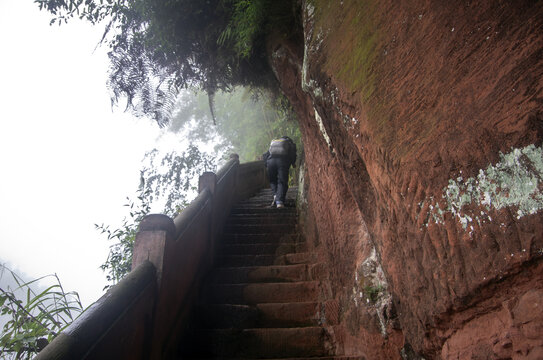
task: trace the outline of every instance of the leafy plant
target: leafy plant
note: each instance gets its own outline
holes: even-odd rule
[[[57,275],[49,275],[30,281],[26,282],[14,272],[1,264],[0,278],[6,273],[11,276],[17,285],[14,289],[10,287],[0,289],[0,304],[1,314],[9,318],[3,327],[0,339],[0,357],[4,359],[29,359],[41,350],[82,312],[83,308],[77,292],[70,292],[66,293]],[[53,278],[55,283],[38,293],[33,290],[32,285],[46,278]]]
[[[95,224],[95,228],[102,234],[106,234],[108,240],[116,242],[110,246],[110,250],[106,262],[99,267],[104,271],[107,272],[106,277],[111,284],[104,287],[106,289],[117,283],[127,274],[131,271],[133,247],[138,227],[141,221],[150,211],[150,204],[149,200],[150,190],[145,190],[140,186],[138,193],[137,200],[135,201],[127,197],[128,204],[123,205],[129,208],[129,217],[124,218],[120,227],[112,230],[110,225],[102,225]]]
[[[266,11],[268,8],[268,0],[236,0],[234,1],[223,1],[231,5],[233,9],[232,16],[228,25],[224,31],[219,36],[217,41],[221,46],[232,41],[236,54],[241,58],[249,58],[253,48],[253,44],[255,40],[263,31],[263,25],[266,20]]]
[[[210,155],[202,151],[194,144],[190,144],[185,151],[180,154],[174,151],[162,154],[156,149],[146,153],[144,160],[145,165],[141,171],[140,184],[140,190],[149,195],[149,203],[160,203],[164,214],[174,217],[177,213],[188,205],[190,200],[196,195],[199,175],[206,171],[214,171],[216,167],[217,156]]]
[[[384,285],[371,286],[373,285],[368,285],[364,287],[364,294],[365,294],[367,299],[369,299],[372,303],[376,303],[384,289]]]
[[[113,228],[109,225],[101,224],[95,224],[96,229],[107,236],[108,240],[113,241],[107,258],[101,269],[107,273],[106,278],[110,284],[106,285],[106,289],[117,283],[127,274],[131,271],[133,248],[138,227],[142,219],[151,212],[152,208],[160,207],[160,212],[173,217],[189,204],[190,200],[196,195],[198,175],[206,171],[211,171],[215,169],[216,157],[212,156],[200,151],[196,145],[190,144],[185,152],[179,154],[173,151],[162,155],[156,148],[146,154],[143,160],[145,164],[140,172],[140,182],[135,200],[128,197],[126,206],[129,211],[129,215],[123,219],[122,224],[117,228]]]
[[[102,43],[108,44],[111,64],[109,83],[112,93],[112,100],[117,103],[121,98],[127,100],[128,108],[135,110],[135,114],[144,114],[154,117],[161,125],[167,122],[179,89],[193,86],[204,90],[212,97],[219,90],[228,90],[237,85],[246,85],[270,88],[278,88],[266,57],[265,35],[276,31],[287,37],[302,33],[297,15],[296,0],[178,0],[174,1],[146,0],[35,0],[40,8],[50,12],[53,16],[51,23],[64,23],[73,18],[81,18],[93,24],[106,22]]]

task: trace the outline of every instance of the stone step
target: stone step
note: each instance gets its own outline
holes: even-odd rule
[[[257,208],[244,206],[246,207],[238,205],[233,207],[231,211],[231,215],[247,214],[251,215],[262,214],[283,214],[281,213],[295,215],[297,210],[293,207],[285,207],[280,209],[268,207]]]
[[[247,199],[240,201],[241,203],[250,201],[254,201],[260,199],[272,200],[273,196],[271,189],[270,190],[266,190],[258,192],[258,193],[251,197]],[[289,188],[287,191],[286,195],[286,199],[289,200],[295,200],[297,196],[297,189],[295,188]]]
[[[199,326],[204,329],[221,329],[234,328],[238,329],[249,328],[276,328],[299,327],[324,326],[336,325],[338,322],[338,311],[339,307],[335,301],[329,301],[325,302],[309,302],[277,303],[257,304],[253,306],[247,305],[221,304],[212,304],[204,305],[199,307],[199,315],[201,320]]]
[[[237,267],[214,269],[210,276],[209,282],[214,283],[235,284],[244,283],[267,282],[294,282],[310,280],[310,268],[312,267],[305,264],[298,264],[296,265],[280,265],[270,266],[248,267]]]
[[[199,305],[186,339],[180,343],[181,359],[262,359],[305,360],[362,360],[366,358],[355,356],[337,356],[340,351],[335,348],[336,341],[330,328],[339,323],[339,307],[336,301],[325,300],[332,297],[331,291],[326,282],[328,275],[323,264],[311,264],[311,257],[306,244],[296,232],[297,215],[294,205],[295,189],[290,189],[287,204],[292,206],[282,209],[270,208],[271,190],[261,191],[257,197],[236,205],[227,222],[214,268],[206,280],[201,295]]]
[[[298,187],[296,186],[289,186],[288,190],[287,191],[287,198],[292,197],[290,198],[295,198],[298,191]],[[272,195],[272,193],[271,188],[265,188],[267,189],[262,189],[254,196],[268,195]]]
[[[275,359],[267,359],[270,360],[370,360],[363,356],[328,356],[326,357],[303,357]],[[183,359],[190,360],[196,359],[201,360],[215,360],[218,358],[201,358],[189,357]],[[220,360],[239,360],[239,358],[233,358],[221,357]],[[242,360],[259,360],[256,358],[247,358],[247,357]]]
[[[219,251],[224,255],[276,255],[276,256],[299,252],[303,252],[307,251],[307,245],[304,241],[303,243],[268,243],[246,244],[224,244]]]
[[[265,195],[267,196],[262,196],[253,198],[238,202],[238,203],[234,205],[238,206],[257,205],[263,204],[261,205],[271,205],[271,204],[273,197],[270,195]]]
[[[297,233],[285,234],[268,234],[263,233],[259,234],[224,234],[221,239],[223,244],[246,244],[269,243],[292,243],[299,242],[300,237]]]
[[[274,255],[218,255],[216,262],[216,266],[222,268],[240,267],[257,266],[265,266],[274,265],[278,257]]]
[[[218,255],[216,261],[216,266],[220,268],[260,266],[281,265],[308,264],[311,257],[309,253],[303,252],[305,253],[292,253],[278,256],[274,255]]]
[[[271,198],[265,201],[250,203],[239,203],[235,205],[232,209],[237,211],[229,213],[232,215],[239,213],[254,213],[263,212],[259,210],[275,210],[267,213],[274,214],[288,213],[291,214],[297,214],[296,209],[295,211],[296,206],[295,202],[290,200],[285,200],[283,208],[276,208],[274,204],[272,207],[271,201],[272,202]]]
[[[202,329],[229,329],[233,328],[237,329],[250,328],[255,328],[258,320],[258,311],[255,306],[230,304],[209,304],[205,305],[200,305],[198,309],[198,326]]]
[[[272,234],[287,234],[295,232],[295,225],[292,223],[289,224],[285,223],[286,224],[227,224],[224,228],[223,233],[228,234],[259,234],[263,233]]]
[[[320,302],[279,303],[273,303],[257,304],[258,316],[257,325],[261,327],[280,328],[280,327],[327,326],[337,325],[339,322],[339,306],[337,301],[331,300],[330,301]]]
[[[272,195],[258,198],[242,201],[235,204],[234,203],[234,207],[253,207],[257,208],[264,207],[271,207],[273,199]],[[290,208],[294,208],[296,204],[295,198],[286,198],[284,204]]]
[[[238,284],[210,284],[204,291],[205,304],[219,304],[250,305],[272,303],[306,302],[319,301],[321,297],[318,281],[304,281],[306,282],[260,283]]]
[[[324,321],[324,314],[321,314],[321,304],[317,302],[301,302],[297,303],[277,303],[257,304],[256,307],[258,315],[256,325],[255,327],[270,328],[306,327],[317,326],[323,325]]]
[[[254,306],[244,305],[220,304],[212,304],[200,307],[201,327],[207,329],[223,329],[234,328],[238,329],[249,328],[276,328],[299,327],[320,326],[325,322],[324,313],[321,309],[324,305],[314,302],[305,302],[301,303],[259,304]]]
[[[197,351],[199,357],[208,355],[220,358],[231,357],[247,359],[248,358],[270,359],[277,358],[312,357],[323,357],[333,355],[334,349],[332,345],[335,341],[324,327],[305,327],[303,328],[269,329],[219,329],[198,331],[195,335],[197,340],[193,341],[193,348]]]
[[[295,214],[291,213],[285,214],[287,213],[279,213],[272,216],[265,214],[240,214],[232,215],[228,218],[227,222],[232,225],[236,225],[240,224],[247,225],[277,225],[294,226],[297,222],[297,218]]]

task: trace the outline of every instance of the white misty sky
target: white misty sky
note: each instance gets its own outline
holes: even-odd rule
[[[153,148],[160,132],[156,124],[146,119],[137,119],[119,109],[112,110],[106,85],[108,62],[105,47],[94,50],[102,34],[101,29],[77,20],[62,26],[49,26],[50,14],[39,10],[32,0],[0,0],[0,261],[18,272],[26,273],[31,279],[57,272],[66,290],[79,292],[85,307],[99,298],[106,283],[105,274],[98,268],[106,259],[110,243],[93,228],[95,223],[118,224],[125,215],[125,198],[136,190],[139,183],[140,162],[145,152]]]

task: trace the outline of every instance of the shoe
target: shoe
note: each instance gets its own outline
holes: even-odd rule
[[[270,207],[274,207],[276,204],[276,195],[274,195],[273,200],[270,206]]]
[[[277,203],[277,208],[279,209],[280,208],[284,208],[284,204],[282,203]]]

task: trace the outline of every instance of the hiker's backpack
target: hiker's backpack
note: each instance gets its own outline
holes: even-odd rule
[[[271,156],[285,156],[289,155],[289,151],[291,146],[290,142],[292,141],[288,138],[281,138],[279,139],[275,139],[271,141],[270,145],[269,152]]]

